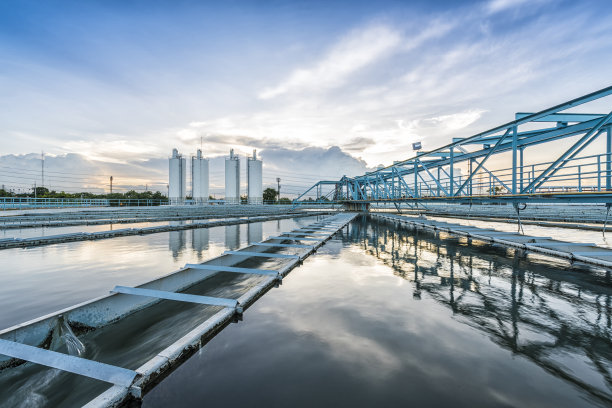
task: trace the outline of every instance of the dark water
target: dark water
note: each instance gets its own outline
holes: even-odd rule
[[[244,321],[229,326],[146,396],[143,405],[149,407],[222,405],[226,407],[250,406],[293,407],[331,406],[538,407],[612,406],[612,279],[609,271],[575,266],[498,247],[493,247],[402,228],[388,223],[362,220],[353,223],[342,236],[326,245],[286,278],[282,286],[269,292],[245,313]]]

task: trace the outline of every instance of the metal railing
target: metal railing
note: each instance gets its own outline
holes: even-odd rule
[[[32,209],[55,208],[97,207],[112,207],[155,206],[166,205],[169,203],[165,200],[141,199],[89,199],[85,198],[81,199],[67,198],[42,198],[20,197],[0,197],[0,210],[21,210]]]

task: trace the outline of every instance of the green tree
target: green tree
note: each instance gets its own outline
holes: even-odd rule
[[[263,192],[263,201],[268,203],[272,203],[276,201],[277,192],[275,189],[271,188],[266,188]]]

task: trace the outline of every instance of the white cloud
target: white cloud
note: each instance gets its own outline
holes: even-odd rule
[[[399,47],[401,40],[401,36],[399,32],[390,27],[382,25],[373,25],[350,33],[331,49],[327,56],[313,67],[296,69],[287,79],[276,86],[267,89],[260,93],[260,99],[270,99],[294,91],[325,89],[338,86],[347,81],[349,75],[387,56]]]
[[[64,150],[73,153],[79,154],[90,159],[112,163],[125,163],[131,161],[142,161],[146,159],[164,154],[158,145],[148,142],[132,141],[115,138],[111,140],[101,140],[91,141],[81,140],[65,142],[62,146]]]
[[[435,117],[430,119],[433,124],[442,126],[449,130],[459,130],[464,128],[470,125],[478,120],[487,110],[475,109],[473,110]]]
[[[493,14],[513,8],[521,6],[528,3],[533,4],[537,2],[533,0],[493,0],[486,3],[485,9],[489,14]]]

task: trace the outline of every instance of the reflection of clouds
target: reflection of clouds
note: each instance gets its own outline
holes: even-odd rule
[[[431,233],[419,232],[417,236],[409,229],[373,222],[371,231],[359,241],[360,246],[375,259],[393,268],[393,274],[409,281],[414,281],[435,301],[450,308],[455,319],[486,334],[497,344],[526,358],[556,377],[561,378],[586,392],[594,401],[610,401],[612,382],[609,371],[612,358],[610,341],[612,313],[610,306],[609,274],[593,268],[567,270],[567,266],[545,258],[530,255],[529,260],[521,253],[479,244],[468,245],[464,240],[438,240]]]
[[[299,302],[291,307],[296,312],[289,314],[283,312],[282,303],[260,308],[260,312],[274,315],[274,320],[279,320],[279,325],[296,333],[307,333],[326,346],[329,358],[346,367],[346,371],[372,382],[380,382],[402,371],[407,364],[417,371],[426,372],[430,376],[445,378],[448,374],[443,364],[433,365],[428,361],[426,367],[422,357],[404,352],[395,343],[398,333],[409,334],[419,352],[425,354],[437,354],[441,343],[449,351],[456,347],[451,339],[437,338],[437,346],[427,345],[426,338],[438,330],[435,316],[448,314],[447,310],[435,305],[426,311],[410,308],[408,303],[413,301],[405,296],[398,296],[397,280],[380,261],[366,257],[350,248],[338,258],[321,254],[308,259],[303,267],[308,279],[288,280],[287,285],[299,285],[289,291],[300,294],[299,298],[292,298],[290,302]],[[409,316],[417,312],[421,318],[412,320]],[[411,286],[409,282],[402,281],[401,285]],[[347,288],[349,293],[343,292],[341,288]],[[322,288],[320,281],[327,283]]]
[[[325,305],[321,305],[319,311],[310,309],[308,313],[287,315],[271,309],[265,312],[279,313],[274,317],[279,320],[280,324],[296,333],[307,333],[328,347],[329,357],[342,364],[351,367],[346,370],[368,377],[372,376],[379,380],[392,375],[400,369],[403,363],[398,360],[393,350],[371,338],[367,337],[346,324],[346,315],[341,309],[335,312],[342,312],[335,316],[333,311],[327,310]],[[321,314],[326,314],[325,318],[321,318]]]

